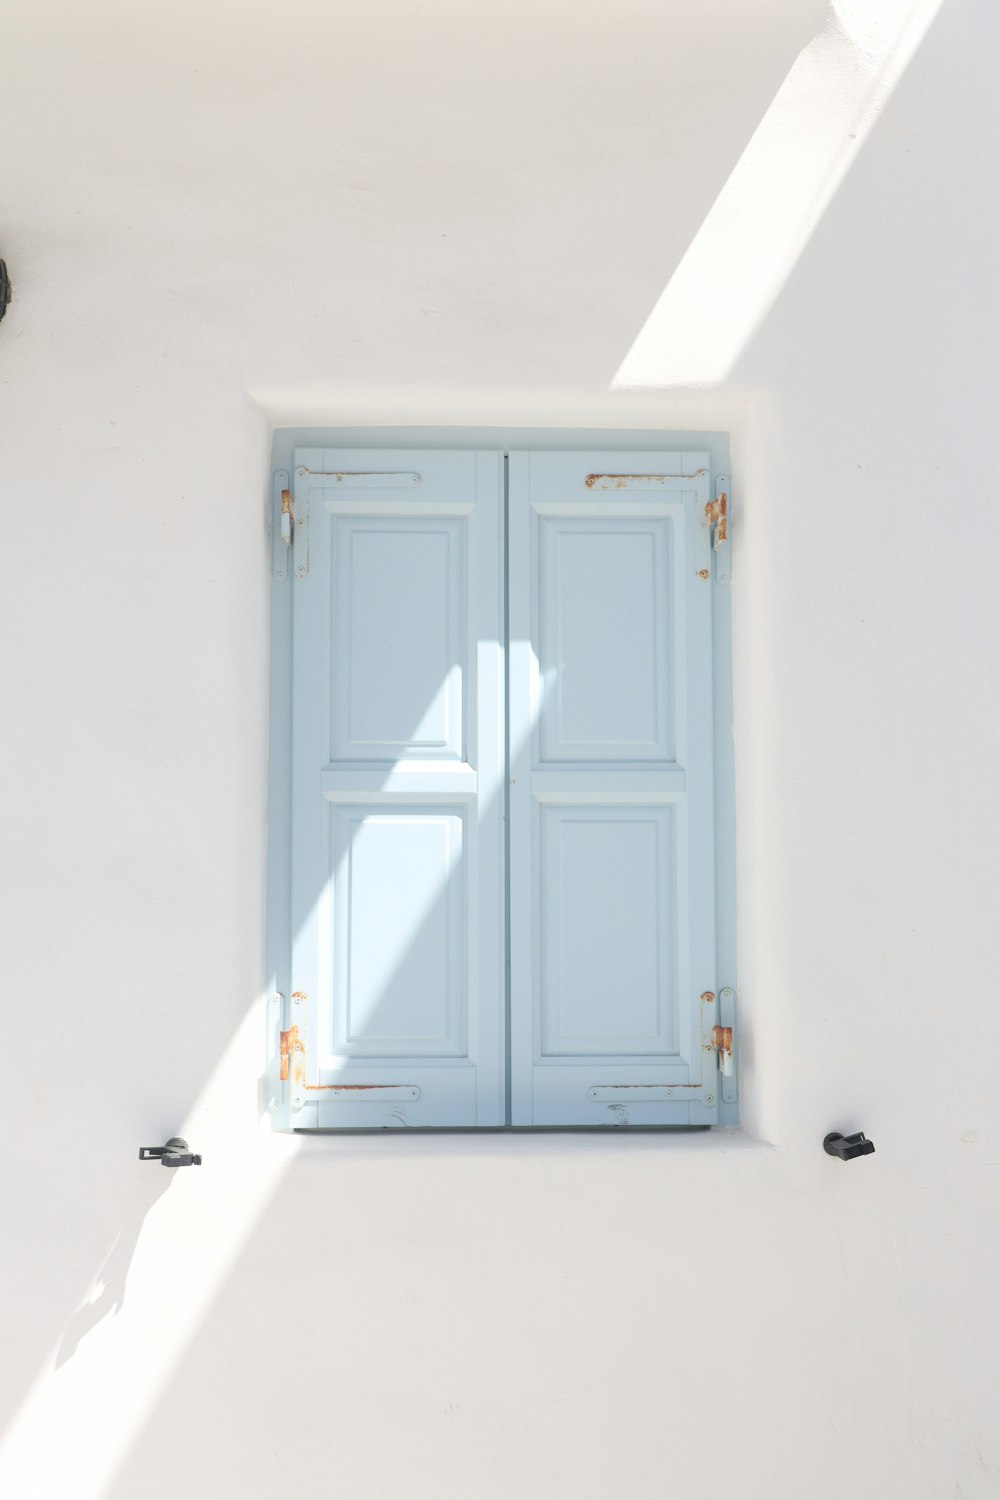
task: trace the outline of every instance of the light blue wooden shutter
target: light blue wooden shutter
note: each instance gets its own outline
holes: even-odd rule
[[[512,1095],[514,1124],[702,1124],[717,1120],[718,1076],[711,1031],[717,1017],[714,918],[712,666],[708,455],[701,453],[534,453],[510,456],[510,879]]]
[[[294,477],[292,921],[293,953],[288,1085],[295,1128],[497,1124],[503,1122],[502,641],[502,460],[496,452],[317,450],[297,451]]]

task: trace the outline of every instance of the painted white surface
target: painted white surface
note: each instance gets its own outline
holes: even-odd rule
[[[799,56],[826,27],[821,4],[399,5],[92,5],[16,0],[3,19],[0,242],[16,291],[0,333],[0,480],[5,508],[3,940],[9,1025],[4,1097],[1,1492],[115,1500],[268,1495],[305,1487],[450,1500],[595,1500],[629,1485],[717,1496],[988,1500],[997,1488],[998,1020],[993,998],[998,729],[989,564],[1000,539],[988,446],[997,408],[997,16],[987,0],[947,0],[849,150],[853,158],[721,384],[691,390],[682,370],[636,391],[608,388]],[[739,486],[734,531],[745,1122],[760,1137],[323,1140],[302,1145],[260,1127],[269,423],[250,390],[281,420],[732,427]],[[183,1123],[205,1166],[169,1177],[134,1157]],[[846,1168],[818,1149],[828,1128],[866,1128],[878,1153]]]

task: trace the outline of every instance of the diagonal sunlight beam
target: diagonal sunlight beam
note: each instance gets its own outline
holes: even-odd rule
[[[303,1145],[303,1137],[274,1131],[266,1116],[255,1124],[255,1087],[261,1071],[266,1002],[260,995],[247,1013],[179,1130],[205,1158],[202,1168],[177,1171],[140,1224],[128,1226],[116,1240],[19,1409],[0,1447],[0,1497],[67,1497],[71,1500],[104,1500],[143,1427],[156,1418],[156,1406]],[[481,772],[482,816],[493,817],[502,792],[504,775]],[[413,941],[443,890],[425,890],[405,927],[404,936]],[[383,993],[406,960],[405,943],[397,944],[380,980]],[[115,1298],[106,1295],[112,1260],[119,1262]],[[162,1167],[132,1162],[135,1171],[165,1175]],[[269,1370],[267,1341],[262,1334],[262,1370]],[[494,642],[479,642],[479,652],[492,650]],[[261,1316],[273,1317],[273,1306],[265,1304]]]
[[[708,386],[724,382],[770,310],[816,226],[943,2],[938,0],[833,0],[825,27],[800,54],[611,383],[611,389]]]
[[[177,1171],[138,1229],[132,1262],[121,1269],[122,1293],[126,1274],[129,1289],[115,1316],[103,1316],[67,1347],[64,1335],[26,1396],[0,1448],[0,1495],[15,1500],[61,1496],[79,1500],[101,1500],[143,1425],[154,1416],[156,1404],[301,1146],[297,1138],[273,1134],[266,1120],[253,1130],[264,1026],[261,1002],[252,1005],[180,1130],[205,1159],[203,1167]],[[98,1272],[86,1303],[98,1299],[108,1263]],[[162,1167],[132,1160],[132,1171],[165,1173]],[[244,1108],[232,1107],[242,1096]]]

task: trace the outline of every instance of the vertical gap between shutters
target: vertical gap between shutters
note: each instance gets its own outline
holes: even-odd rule
[[[510,707],[509,546],[509,456],[506,451],[503,456],[503,622],[504,740],[503,763],[504,877],[504,1071],[505,1125],[510,1126],[512,1122],[512,1083],[511,1009],[510,848]]]

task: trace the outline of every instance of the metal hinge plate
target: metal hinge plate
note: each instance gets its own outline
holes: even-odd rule
[[[715,478],[715,498],[705,504],[705,518],[712,536],[712,549],[716,581],[723,585],[731,581],[731,567],[729,533],[729,514],[730,480],[729,475],[721,474]]]
[[[735,1102],[738,1097],[738,1087],[736,1057],[736,1012],[735,991],[731,988],[723,988],[719,993],[719,1024],[713,1028],[713,1044],[715,1048],[721,1077],[721,1093],[724,1102]]]
[[[289,488],[289,476],[287,471],[277,471],[273,476],[272,507],[272,573],[275,581],[284,582],[289,576],[291,542],[291,529],[294,509]]]
[[[294,499],[294,516],[292,524],[292,559],[295,577],[302,580],[308,573],[309,510],[308,493],[304,484],[310,472],[306,467],[300,466],[295,470]]]
[[[308,500],[304,490],[303,481],[308,472],[304,467],[295,470],[294,485],[288,471],[276,471],[273,476],[272,503],[272,570],[274,579],[280,583],[292,576],[301,579],[308,573]]]

